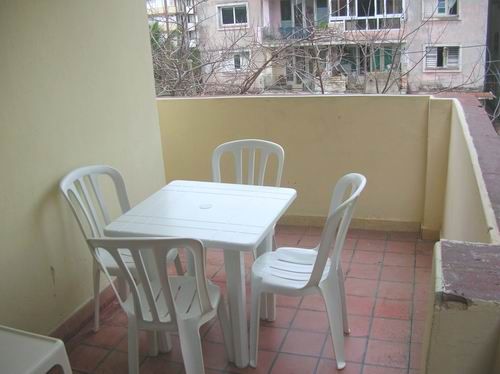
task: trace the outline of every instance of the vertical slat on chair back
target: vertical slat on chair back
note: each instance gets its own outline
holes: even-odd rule
[[[317,285],[322,277],[328,258],[330,258],[331,262],[330,274],[335,274],[341,257],[341,253],[357,201],[366,184],[366,178],[360,174],[352,173],[344,176],[337,182],[332,197],[328,216],[322,233],[317,256],[313,268],[312,274],[307,286]]]
[[[99,237],[103,236],[103,227],[111,222],[108,207],[106,203],[98,180],[100,176],[105,176],[110,177],[114,185],[118,200],[122,213],[128,211],[130,207],[123,178],[117,170],[111,167],[102,165],[96,165],[79,168],[71,172],[63,178],[60,184],[60,188],[66,199],[70,205],[82,232],[85,237]]]
[[[229,153],[233,154],[234,162],[236,183],[240,184],[244,183],[243,166],[244,151],[248,151],[247,174],[246,183],[250,185],[264,185],[264,180],[266,173],[267,164],[270,156],[275,156],[277,160],[277,168],[275,180],[275,186],[280,186],[282,176],[284,160],[284,150],[280,145],[267,141],[255,139],[248,139],[233,141],[221,144],[214,151],[212,157],[212,174],[214,182],[222,182],[220,164],[223,153]],[[259,154],[259,166],[257,171],[255,165],[258,152]]]

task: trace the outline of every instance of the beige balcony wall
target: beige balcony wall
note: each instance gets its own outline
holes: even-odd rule
[[[365,174],[368,179],[368,184],[355,214],[356,225],[379,228],[418,230],[423,219],[426,182],[427,132],[429,96],[326,96],[304,97],[243,97],[180,99],[159,99],[158,103],[167,180],[184,179],[211,180],[210,163],[211,153],[218,144],[231,140],[246,138],[261,138],[280,143],[286,151],[284,174],[282,185],[297,188],[298,198],[289,210],[285,221],[293,223],[320,224],[327,211],[332,188],[339,177],[346,173],[355,171]],[[446,178],[438,173],[437,178]]]
[[[43,1],[0,2],[0,104],[0,169],[2,173],[0,204],[1,219],[0,232],[1,259],[0,264],[0,323],[47,334],[91,298],[91,257],[72,215],[58,190],[58,181],[71,169],[88,164],[103,163],[115,166],[123,172],[133,205],[165,183],[157,114],[155,103],[149,42],[144,2],[131,0]]]
[[[498,229],[491,205],[484,183],[477,156],[462,108],[458,101],[454,100],[451,115],[451,127],[446,190],[445,197],[445,207],[444,211],[442,237],[447,239],[463,241],[489,243],[498,241]]]

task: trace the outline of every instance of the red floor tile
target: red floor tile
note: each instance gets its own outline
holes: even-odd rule
[[[420,255],[424,255],[431,256],[433,253],[435,242],[417,242],[416,247],[416,253]]]
[[[431,285],[422,283],[420,284],[416,284],[415,287],[414,294],[414,298],[415,302],[427,302],[429,301],[429,297],[431,290]]]
[[[404,320],[391,319],[379,318],[374,318],[372,322],[370,335],[370,339],[386,340],[396,342],[408,342],[410,338],[410,321]]]
[[[392,266],[386,265],[382,267],[381,280],[386,281],[398,282],[413,283],[414,279],[414,272],[413,268],[411,268],[400,266]]]
[[[354,238],[375,239],[387,240],[387,232],[383,231],[370,230],[358,229],[350,229],[348,232],[348,236]]]
[[[425,321],[414,320],[412,323],[412,327],[411,342],[414,343],[422,343],[423,341],[423,337],[425,329]]]
[[[85,344],[107,348],[113,348],[117,346],[120,342],[127,334],[127,329],[122,327],[114,326],[101,326],[98,332],[89,334],[84,340]]]
[[[349,321],[350,335],[348,336],[355,337],[367,337],[369,332],[369,327],[371,319],[371,318],[368,317],[358,316],[349,315],[348,320]]]
[[[289,225],[277,225],[276,228],[276,234],[285,234],[283,233],[289,234],[293,234],[304,235],[308,229],[309,228],[305,226]]]
[[[139,350],[140,354],[144,355],[147,354],[149,345],[148,338],[146,331],[140,331],[139,334]],[[116,349],[123,352],[128,352],[128,336],[126,335],[120,342],[117,346]]]
[[[422,255],[417,255],[416,258],[416,267],[419,268],[426,268],[430,269],[432,266],[432,261],[433,257],[432,256]]]
[[[378,279],[381,267],[379,264],[375,265],[356,263],[352,263],[347,274],[348,277],[363,279],[369,279],[376,280]]]
[[[304,235],[299,241],[298,245],[299,247],[308,248],[314,248],[319,244],[320,240],[320,236],[318,235],[311,236],[309,235]]]
[[[278,352],[287,332],[287,330],[285,329],[269,327],[262,326],[259,331],[259,349]]]
[[[385,249],[386,241],[384,240],[372,239],[358,239],[356,247],[356,250],[383,252]]]
[[[351,238],[350,239],[349,237],[345,239],[344,246],[343,250],[352,250],[356,247],[357,241],[357,239]]]
[[[318,367],[315,374],[361,374],[361,365],[356,363],[348,362],[345,368],[341,370],[337,370],[337,364],[335,360],[321,358]]]
[[[218,344],[204,341],[202,342],[203,358],[205,367],[218,370],[222,370],[226,367],[228,363],[223,344]]]
[[[372,297],[365,297],[348,295],[346,296],[347,302],[347,306],[348,314],[366,316],[372,316],[373,307],[375,303],[375,299]]]
[[[156,357],[148,357],[142,364],[140,368],[140,374],[163,374],[167,373],[178,374],[184,373],[183,366],[182,364],[173,362],[169,362],[160,356]],[[126,372],[114,372],[117,373],[128,373]],[[205,374],[209,374],[207,370]]]
[[[379,252],[375,252],[356,250],[353,255],[352,260],[353,263],[368,264],[376,265],[382,263],[383,255],[383,253]]]
[[[326,312],[313,311],[307,310],[299,310],[296,315],[294,320],[292,324],[292,328],[297,329],[316,332],[327,332],[329,328],[329,324],[328,319]]]
[[[360,279],[352,278],[348,278],[345,282],[346,294],[356,296],[364,296],[371,297],[375,296],[377,288],[377,281],[371,280]]]
[[[404,343],[390,342],[374,340],[369,340],[365,363],[370,364],[387,366],[391,367],[404,368],[408,367],[409,355],[409,345]]]
[[[353,362],[362,363],[365,355],[367,342],[367,338],[359,338],[347,336],[344,340],[345,358],[347,362]],[[322,357],[330,359],[335,359],[335,356],[332,343],[332,339],[329,335],[322,353]]]
[[[285,307],[294,308],[298,307],[299,303],[300,303],[301,299],[300,297],[293,297],[281,295],[277,295],[276,298],[276,305],[278,306]]]
[[[413,303],[413,319],[416,320],[425,320],[427,315],[428,309],[428,303],[422,302],[423,301],[420,301]]]
[[[386,252],[397,253],[403,254],[414,255],[415,253],[416,243],[414,242],[402,241],[388,241],[387,244]]]
[[[379,366],[365,365],[363,369],[363,370],[362,374],[407,374],[407,370],[405,369],[401,369],[386,367]]]
[[[391,240],[410,241],[416,241],[420,236],[418,232],[390,232],[389,235],[389,239]]]
[[[391,282],[381,281],[379,285],[378,293],[378,297],[383,298],[403,300],[411,300],[413,293],[413,284],[407,283]]]
[[[421,268],[416,268],[415,271],[415,281],[416,283],[420,283],[429,284],[431,279],[431,273],[432,275],[431,269]]]
[[[383,263],[385,267],[385,265],[400,266],[406,266],[412,268],[414,267],[415,261],[415,255],[396,253],[388,252],[386,253],[385,254]]]
[[[308,295],[310,296],[306,296],[302,299],[302,303],[300,305],[300,309],[302,309],[320,311],[324,312],[326,309],[324,301],[322,296],[320,295]]]
[[[410,357],[410,368],[415,369],[420,369],[422,356],[421,357],[422,351],[422,344],[417,343],[413,343],[411,344]]]
[[[97,374],[107,374],[124,373],[128,373],[128,356],[125,352],[114,351],[109,355],[107,356],[99,366],[95,372]]]
[[[278,353],[260,350],[258,353],[258,357],[257,368],[248,367],[246,368],[238,368],[231,364],[226,368],[225,372],[231,373],[244,374],[268,374],[271,367]]]
[[[208,330],[205,334],[201,334],[205,340],[216,343],[224,343],[223,334],[221,327],[218,321],[216,322],[211,324]]]
[[[313,374],[315,370],[318,360],[317,358],[300,356],[280,353],[278,356],[271,371],[271,374]]]
[[[411,316],[411,302],[407,301],[403,301],[386,299],[377,299],[375,307],[374,315],[377,317],[393,318],[409,320]]]
[[[348,250],[344,249],[341,254],[341,257],[342,261],[346,262],[350,262],[354,253],[352,250]]]
[[[276,307],[276,320],[272,322],[262,321],[261,320],[261,325],[264,326],[276,327],[287,328],[289,327],[296,313],[296,309],[280,307]]]
[[[278,247],[297,247],[302,236],[301,234],[290,234],[286,233],[282,234],[280,233],[275,236],[275,239]]]
[[[73,349],[73,351],[69,355],[69,360],[72,368],[76,370],[87,372],[91,372],[95,370],[100,363],[106,356],[109,352],[108,350],[100,348],[83,345],[79,345]]]
[[[323,345],[326,335],[325,333],[317,333],[294,330],[290,330],[287,335],[285,339],[284,343],[282,347],[282,352],[290,353],[294,354],[314,356],[320,356]]]

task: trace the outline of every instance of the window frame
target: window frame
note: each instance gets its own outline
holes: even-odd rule
[[[425,44],[423,47],[423,52],[425,55],[423,61],[423,72],[427,72],[434,73],[438,72],[449,73],[457,73],[462,72],[462,61],[463,49],[461,44]],[[457,68],[450,68],[443,66],[444,67],[427,68],[427,48],[440,48],[438,47],[449,48],[458,48],[458,64]],[[444,55],[443,58],[444,60]]]
[[[236,29],[247,28],[249,27],[249,11],[248,2],[237,2],[239,3],[234,3],[220,4],[216,5],[217,19],[218,30]],[[232,8],[233,12],[233,17],[234,23],[230,24],[223,24],[222,13],[222,8]],[[242,7],[244,6],[246,10],[246,23],[236,23],[236,19],[235,8],[238,7]]]
[[[401,29],[401,23],[404,19],[405,13],[406,0],[401,0],[401,12],[397,13],[387,13],[387,2],[392,0],[382,0],[384,7],[383,12],[379,14],[378,6],[379,0],[373,0],[374,7],[373,11],[373,15],[363,16],[358,16],[358,2],[363,0],[345,0],[346,4],[345,10],[346,14],[341,16],[337,15],[333,15],[333,9],[332,2],[340,2],[340,0],[329,0],[330,13],[329,22],[333,22],[344,21],[344,30],[349,31],[355,31],[357,30],[346,30],[346,21],[365,20],[365,28],[358,29],[365,31],[374,31],[396,29]],[[381,26],[383,19],[400,19],[400,28],[382,28]],[[375,20],[377,27],[375,28],[369,28],[369,20]],[[351,5],[354,5],[354,11],[351,16]]]
[[[449,14],[449,1],[451,0],[436,0],[437,2],[436,7],[436,11],[434,15],[435,17],[440,18],[458,18],[460,13],[460,0],[456,0],[457,10],[456,14]],[[439,3],[440,1],[444,1],[444,5],[445,11],[444,13],[440,13],[439,10]]]
[[[233,74],[241,72],[249,68],[251,59],[251,51],[246,49],[236,50],[231,51],[231,55],[226,61],[225,65],[223,65],[222,73],[226,73]],[[240,54],[240,67],[238,68],[235,67],[235,56]],[[246,60],[241,58],[242,54],[246,54]]]

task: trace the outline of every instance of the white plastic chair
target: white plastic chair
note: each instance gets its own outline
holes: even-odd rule
[[[203,374],[204,370],[201,341],[199,330],[201,325],[212,319],[218,314],[223,334],[227,356],[232,362],[233,356],[230,326],[224,300],[218,287],[205,279],[205,249],[200,241],[192,239],[168,238],[125,238],[123,239],[91,239],[87,241],[94,256],[99,257],[103,250],[114,259],[123,273],[131,291],[126,299],[122,299],[112,283],[113,287],[122,307],[128,316],[128,351],[129,373],[139,373],[138,329],[144,329],[154,333],[178,331],[186,374]],[[166,260],[175,248],[184,248],[191,253],[194,263],[194,275],[172,276],[168,274]],[[131,274],[129,265],[124,260],[120,253],[121,248],[129,249],[138,277],[137,279]],[[162,351],[170,351],[170,341],[161,341],[163,346]],[[109,272],[105,269],[106,276],[110,277]],[[169,336],[164,334],[159,337]]]
[[[121,213],[125,213],[130,209],[130,205],[122,175],[113,167],[102,165],[80,167],[66,175],[60,182],[60,189],[70,205],[85,238],[96,237],[103,237],[103,228],[111,222],[108,206],[104,198],[100,182],[101,178],[108,176],[113,183],[118,201],[121,209]],[[99,330],[99,319],[100,305],[99,301],[100,291],[100,275],[101,267],[106,267],[110,274],[118,278],[119,288],[123,296],[127,291],[126,283],[121,278],[118,266],[110,255],[104,252],[94,257],[93,270],[94,316],[94,331]],[[181,263],[177,251],[172,251],[168,260],[174,262],[179,275],[183,272]],[[128,263],[131,271],[136,274],[130,256],[126,251],[121,251],[126,263]]]
[[[0,373],[12,373],[35,374],[46,373],[56,366],[60,366],[64,374],[70,374],[72,373],[65,347],[61,340],[24,331],[0,325]]]
[[[233,154],[234,160],[236,183],[240,184],[244,184],[243,167],[244,150],[248,150],[248,154],[246,183],[250,185],[264,185],[267,164],[270,156],[274,155],[277,159],[277,167],[275,179],[275,186],[280,186],[282,176],[284,160],[284,149],[279,145],[269,141],[254,139],[243,139],[224,143],[218,146],[214,151],[212,157],[212,180],[215,182],[221,182],[221,175],[220,162],[223,154],[228,152]],[[255,161],[258,153],[259,155],[259,165],[256,169]]]
[[[344,341],[343,333],[349,334],[343,274],[340,261],[341,253],[356,203],[366,183],[366,178],[362,175],[353,173],[343,176],[337,183],[334,190],[326,223],[321,236],[320,244],[314,249],[291,248],[285,247],[264,254],[255,261],[252,268],[252,284],[250,343],[250,365],[256,368],[257,362],[259,322],[261,293],[273,293],[299,297],[320,292],[324,299],[328,316],[332,340],[338,369],[345,368]]]

